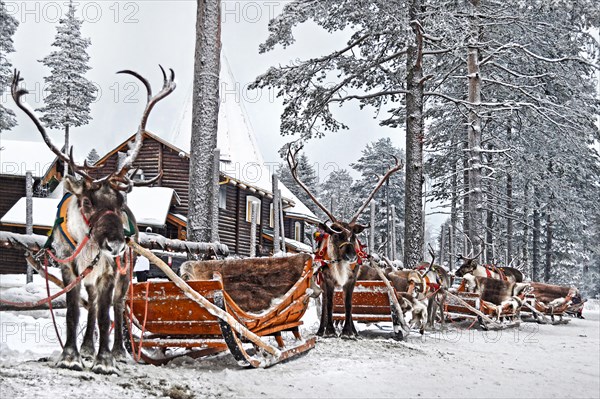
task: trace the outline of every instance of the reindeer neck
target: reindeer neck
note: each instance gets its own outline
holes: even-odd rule
[[[75,196],[70,196],[71,200],[69,202],[67,206],[66,221],[66,225],[68,232],[74,240],[80,243],[89,232],[89,224],[87,218],[81,211],[77,200]]]

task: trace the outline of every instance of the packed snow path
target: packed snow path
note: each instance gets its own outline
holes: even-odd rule
[[[228,353],[199,360],[180,358],[163,367],[129,364],[121,364],[121,376],[100,376],[89,371],[77,372],[54,368],[54,360],[60,353],[48,311],[0,312],[0,398],[46,398],[67,397],[88,399],[92,397],[119,398],[167,397],[174,398],[235,397],[498,397],[562,397],[597,398],[600,394],[600,325],[598,307],[584,313],[586,320],[573,319],[568,325],[553,326],[524,323],[519,329],[498,332],[466,331],[450,327],[446,332],[429,334],[423,337],[413,333],[405,342],[396,342],[386,337],[388,333],[373,326],[361,330],[361,340],[324,339],[318,342],[316,348],[300,357],[267,369],[241,369]],[[316,316],[312,307],[307,315],[307,332],[316,330]],[[64,323],[64,310],[58,310],[58,323]]]

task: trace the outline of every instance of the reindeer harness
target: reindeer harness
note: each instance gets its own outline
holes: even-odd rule
[[[314,235],[315,240],[319,245],[314,258],[314,263],[319,266],[315,272],[317,275],[317,284],[320,284],[322,276],[321,271],[323,268],[328,267],[333,263],[337,263],[341,261],[341,259],[330,259],[327,249],[329,244],[330,234],[317,231]],[[362,265],[364,259],[367,259],[368,255],[364,250],[365,246],[361,244],[357,238],[354,248],[357,255],[357,261],[350,264],[351,270],[354,271],[357,265]],[[340,248],[347,245],[351,245],[353,244],[347,241],[340,244]]]

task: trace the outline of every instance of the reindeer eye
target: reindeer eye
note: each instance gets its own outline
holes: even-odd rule
[[[88,208],[92,207],[92,204],[88,197],[84,197],[82,200],[82,206]]]

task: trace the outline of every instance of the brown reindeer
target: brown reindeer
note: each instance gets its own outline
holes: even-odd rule
[[[498,267],[490,265],[480,265],[476,262],[479,254],[471,259],[460,254],[458,258],[463,260],[463,264],[456,270],[455,275],[458,277],[463,277],[467,279],[471,291],[474,287],[474,277],[485,277],[499,279],[518,283],[523,282],[524,277],[521,271],[512,267]]]
[[[357,237],[366,227],[357,223],[358,218],[388,177],[403,167],[395,156],[396,164],[383,175],[374,189],[363,204],[355,214],[350,222],[339,221],[326,207],[322,205],[298,177],[296,156],[302,147],[298,146],[295,150],[288,144],[287,161],[292,175],[301,188],[306,192],[314,203],[321,208],[330,220],[331,224],[321,223],[320,228],[325,232],[318,240],[317,258],[321,260],[324,266],[320,269],[323,277],[322,287],[323,293],[322,309],[320,323],[317,335],[326,337],[337,336],[333,321],[333,299],[335,287],[341,287],[344,293],[345,319],[341,334],[343,338],[354,338],[358,335],[352,319],[352,299],[354,287],[360,270],[358,266],[359,255],[362,251]]]
[[[168,79],[162,67],[164,81],[163,88],[156,96],[152,96],[150,84],[136,72],[126,70],[118,73],[131,74],[142,81],[148,92],[147,103],[130,153],[115,173],[98,179],[92,178],[89,173],[92,168],[86,163],[78,165],[73,161],[72,147],[69,156],[53,144],[40,121],[22,100],[27,91],[18,87],[21,80],[19,72],[15,71],[11,88],[12,96],[19,108],[24,111],[35,124],[47,145],[58,158],[69,164],[71,173],[82,175],[80,180],[68,175],[64,177],[65,189],[69,192],[63,200],[65,211],[61,234],[54,234],[53,246],[58,257],[68,260],[61,264],[62,279],[66,287],[91,265],[93,269],[83,280],[88,296],[89,303],[87,324],[80,355],[77,346],[77,330],[80,313],[80,284],[67,293],[67,332],[65,345],[56,366],[76,370],[84,370],[81,356],[93,358],[95,353],[94,336],[96,318],[99,326],[99,347],[91,371],[106,374],[117,372],[115,361],[125,359],[126,354],[123,343],[123,322],[124,296],[128,288],[129,274],[127,267],[132,268],[133,256],[127,256],[124,226],[128,228],[128,235],[135,239],[138,233],[135,220],[125,201],[123,193],[131,190],[133,186],[152,184],[160,175],[152,180],[144,182],[132,182],[127,175],[142,147],[142,137],[149,114],[155,104],[175,89],[174,74],[172,70]],[[115,334],[112,351],[109,346],[111,322],[109,313],[111,304],[114,304]]]
[[[429,245],[429,252],[432,258],[430,264],[424,263],[417,267],[417,269],[421,275],[424,281],[424,290],[420,293],[422,297],[427,299],[428,303],[427,309],[428,311],[428,317],[427,324],[429,328],[433,327],[435,322],[436,314],[439,310],[440,321],[443,326],[445,317],[444,312],[445,302],[447,298],[447,290],[451,284],[450,276],[446,270],[442,267],[434,264],[435,256],[433,249]]]

